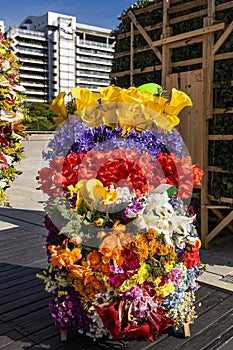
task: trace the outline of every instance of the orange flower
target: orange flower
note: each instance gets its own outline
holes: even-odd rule
[[[141,235],[133,242],[132,243],[131,247],[133,252],[136,254],[137,254],[139,261],[141,262],[147,259],[149,255],[149,248],[148,241],[146,237],[146,235]]]
[[[132,233],[125,233],[121,231],[125,229],[125,225],[116,225],[118,226],[114,227],[114,232],[111,233],[104,239],[99,248],[99,252],[103,254],[104,255],[103,260],[105,263],[110,261],[112,258],[118,265],[122,265],[124,260],[124,253],[126,249],[130,247],[132,241],[133,241],[134,237]]]
[[[69,248],[63,248],[59,246],[49,246],[48,249],[51,255],[51,264],[54,266],[58,266],[59,269],[63,268],[61,267],[65,267],[68,269],[78,261],[82,256],[81,251],[79,248],[75,248],[72,250],[67,249]]]
[[[80,279],[84,279],[86,276],[91,275],[94,273],[91,269],[86,268],[85,266],[79,265],[72,265],[74,266],[70,267],[68,276],[68,280]]]
[[[170,247],[169,248],[162,244],[161,244],[158,249],[157,254],[160,256],[165,256],[169,254],[174,250],[172,249],[174,248]]]
[[[101,261],[101,255],[95,250],[93,251],[88,254],[86,259],[89,266],[91,266],[94,270],[98,269],[98,267]]]
[[[156,238],[158,235],[157,231],[155,229],[151,228],[146,232],[146,237],[148,240],[152,240]]]

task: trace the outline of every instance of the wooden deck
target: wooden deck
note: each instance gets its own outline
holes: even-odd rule
[[[36,273],[40,273],[46,264],[45,233],[40,224],[31,225],[27,224],[27,228],[17,227],[0,231],[0,350],[30,350],[43,349],[60,350],[64,349],[71,350],[127,349],[142,350],[154,349],[159,350],[215,350],[219,349],[226,350],[232,349],[233,329],[233,293],[203,284],[196,294],[196,301],[198,317],[191,327],[191,337],[185,339],[181,332],[176,334],[168,333],[162,335],[152,344],[147,341],[113,342],[109,341],[97,343],[93,343],[89,338],[71,332],[66,343],[60,341],[60,334],[49,314],[48,303],[50,298],[48,293],[44,291],[42,282],[36,278]]]

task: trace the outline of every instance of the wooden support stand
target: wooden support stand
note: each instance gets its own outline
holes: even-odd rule
[[[186,337],[190,337],[191,335],[190,328],[190,324],[189,323],[185,323],[184,326],[184,336]]]
[[[61,331],[60,335],[61,339],[62,343],[63,342],[67,341],[67,332],[65,331]]]

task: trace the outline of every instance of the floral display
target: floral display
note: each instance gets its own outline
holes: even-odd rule
[[[19,59],[11,52],[10,41],[6,40],[0,31],[0,206],[2,205],[9,206],[9,201],[5,191],[21,172],[15,168],[15,163],[19,162],[23,157],[23,153],[24,149],[22,145],[22,140],[26,137],[26,133],[21,123],[23,119],[27,117],[27,110],[25,107],[26,100],[24,94],[25,88],[20,84],[19,67]]]
[[[199,254],[201,244],[195,225],[196,216],[190,204],[193,186],[200,186],[203,172],[190,158],[179,134],[174,128],[179,122],[178,114],[185,106],[193,106],[190,98],[183,92],[173,89],[170,101],[162,88],[156,84],[145,85],[123,89],[113,86],[99,88],[99,92],[95,93],[83,88],[72,88],[71,98],[66,104],[64,91],[51,103],[51,109],[58,114],[59,127],[43,152],[43,157],[46,164],[38,173],[38,188],[46,195],[45,226],[48,231],[47,240],[48,265],[39,277],[44,281],[46,290],[51,293],[50,312],[58,327],[63,331],[68,332],[75,329],[95,340],[104,337],[116,339],[146,338],[152,342],[154,337],[170,327],[177,329],[195,320],[195,292],[199,287],[197,279],[204,269]]]

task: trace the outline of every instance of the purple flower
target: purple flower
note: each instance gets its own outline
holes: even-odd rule
[[[138,212],[140,212],[143,208],[142,203],[136,200],[134,200],[134,202],[125,208],[122,219],[125,220],[127,220],[137,216]]]
[[[127,251],[126,254],[126,259],[124,261],[122,266],[125,272],[130,271],[134,271],[140,266],[139,261],[136,254],[131,251]]]
[[[76,329],[85,331],[89,330],[90,321],[91,322],[87,312],[83,308],[79,301],[79,295],[74,289],[70,289],[67,294],[63,294],[62,296],[58,296],[58,289],[53,293],[53,297],[49,304],[51,315],[56,321],[57,326],[62,330],[66,331],[70,331]]]
[[[182,278],[182,271],[178,268],[172,268],[169,272],[169,277],[170,283],[171,281],[174,285],[178,285]]]
[[[116,274],[118,275],[110,276],[107,281],[107,282],[109,285],[115,289],[119,288],[127,278],[128,277],[124,274]]]

